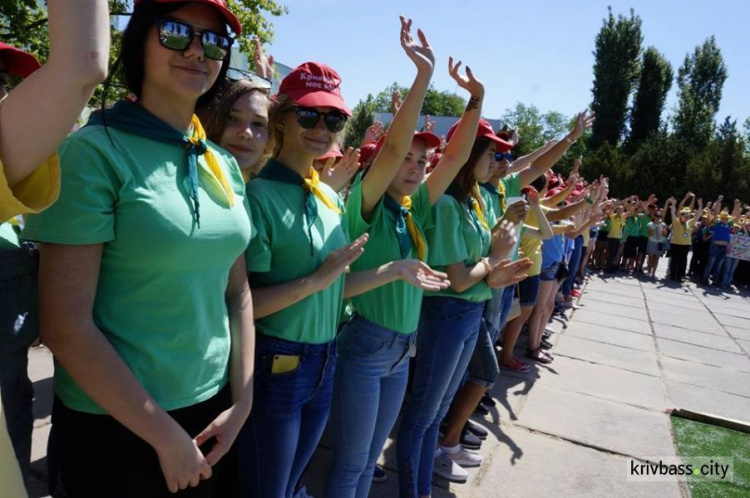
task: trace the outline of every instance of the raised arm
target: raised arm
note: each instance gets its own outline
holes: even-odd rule
[[[575,124],[572,129],[565,138],[556,144],[543,154],[530,166],[520,172],[520,179],[522,187],[527,185],[543,174],[555,164],[570,147],[573,143],[582,137],[586,129],[590,128],[593,124],[595,118],[593,113],[589,115],[585,110],[577,115]]]
[[[470,68],[466,67],[466,76],[459,74],[459,69],[462,63],[458,61],[454,66],[453,57],[449,57],[449,73],[459,86],[469,92],[470,98],[461,120],[456,130],[447,146],[439,162],[426,180],[428,186],[431,204],[435,204],[447,189],[464,164],[469,158],[477,132],[484,95],[484,85],[475,78]]]
[[[529,166],[558,143],[555,138],[527,155],[517,158],[511,165],[509,169],[510,174],[518,172]]]
[[[0,154],[8,183],[11,189],[28,176],[53,153],[70,131],[97,85],[106,77],[110,44],[108,6],[107,0],[49,0],[48,7],[50,54],[46,64],[14,88],[0,107]]]
[[[367,220],[393,180],[409,150],[434,67],[435,58],[429,43],[421,30],[417,31],[419,45],[414,40],[410,32],[412,21],[401,18],[401,26],[400,39],[402,47],[417,68],[417,74],[410,90],[395,116],[386,135],[382,146],[362,184],[362,217]]]

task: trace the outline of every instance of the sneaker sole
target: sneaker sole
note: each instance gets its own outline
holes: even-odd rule
[[[458,484],[462,484],[468,482],[468,476],[462,477],[451,475],[446,475],[437,469],[433,469],[433,473],[438,476],[450,482]]]
[[[473,468],[480,467],[482,463],[482,461],[477,462],[473,462],[455,461],[455,463],[459,464],[461,467],[466,468]]]

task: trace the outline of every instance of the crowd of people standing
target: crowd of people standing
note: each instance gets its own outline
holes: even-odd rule
[[[121,52],[104,86],[105,103],[115,74],[123,75],[130,96],[94,113],[83,128],[65,137],[107,69],[108,25],[105,0],[75,0],[78,10],[49,0],[51,56],[44,68],[18,49],[0,44],[0,70],[28,78],[10,93],[0,109],[0,190],[2,231],[2,279],[14,298],[2,321],[2,402],[10,438],[0,429],[3,481],[18,483],[29,470],[31,389],[26,372],[27,350],[37,333],[55,356],[54,401],[48,455],[51,492],[67,496],[235,496],[281,498],[306,496],[304,473],[328,425],[334,454],[325,486],[325,497],[367,497],[379,471],[377,461],[400,412],[402,417],[396,436],[399,489],[402,497],[430,497],[433,475],[465,483],[468,468],[483,464],[477,449],[488,432],[469,418],[495,402],[488,393],[502,371],[525,373],[536,363],[552,363],[549,322],[555,312],[575,308],[587,267],[654,275],[661,254],[671,251],[670,278],[679,282],[687,270],[687,251],[693,244],[692,274],[727,287],[741,259],[731,250],[734,236],[747,236],[750,219],[738,200],[730,213],[719,199],[705,207],[690,194],[678,205],[672,197],[659,210],[656,197],[610,199],[608,178],[583,179],[581,158],[565,179],[551,170],[596,119],[581,111],[566,135],[521,158],[512,155],[519,134],[495,129],[481,117],[486,88],[470,68],[450,57],[447,70],[469,102],[445,138],[416,126],[437,63],[426,34],[401,17],[399,42],[417,74],[388,127],[373,125],[361,147],[342,150],[340,141],[351,112],[341,93],[342,79],[332,67],[319,62],[302,63],[281,81],[277,94],[249,80],[227,78],[230,49],[242,26],[223,0],[137,0],[123,36]],[[273,69],[258,43],[256,54],[259,75],[271,79]],[[519,358],[519,337],[527,332],[525,352]],[[21,472],[9,465],[11,444]],[[21,130],[36,128],[33,141]]]

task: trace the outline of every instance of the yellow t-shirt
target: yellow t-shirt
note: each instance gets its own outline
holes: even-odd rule
[[[522,231],[520,243],[520,249],[521,257],[529,258],[533,264],[528,273],[529,276],[535,276],[541,274],[542,258],[542,240],[530,237],[527,231]],[[523,224],[529,228],[538,229],[539,225],[539,221],[533,210],[529,212]],[[548,213],[551,209],[544,206],[540,206],[544,213]]]
[[[694,224],[692,219],[684,224],[677,219],[673,221],[671,226],[672,232],[671,245],[691,245],[691,237]]]
[[[621,239],[622,235],[623,227],[626,221],[625,215],[616,215],[612,214],[614,215],[610,215],[610,224],[609,239]]]
[[[4,166],[0,160],[0,223],[7,221],[12,217],[19,214],[37,213],[49,206],[57,199],[60,189],[60,166],[58,154],[54,153],[31,174],[12,189],[9,186],[4,171]]]

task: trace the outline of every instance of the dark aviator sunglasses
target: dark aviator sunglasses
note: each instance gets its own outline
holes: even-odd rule
[[[217,60],[223,60],[229,52],[233,41],[229,36],[207,29],[199,32],[190,24],[177,20],[165,18],[159,18],[154,21],[158,29],[158,38],[161,45],[165,48],[176,51],[186,51],[197,34],[199,38],[205,56],[210,59]]]
[[[297,107],[291,110],[295,111],[297,123],[304,129],[313,129],[322,118],[326,127],[330,132],[335,133],[342,131],[346,124],[348,117],[339,111],[321,112],[313,108]]]

